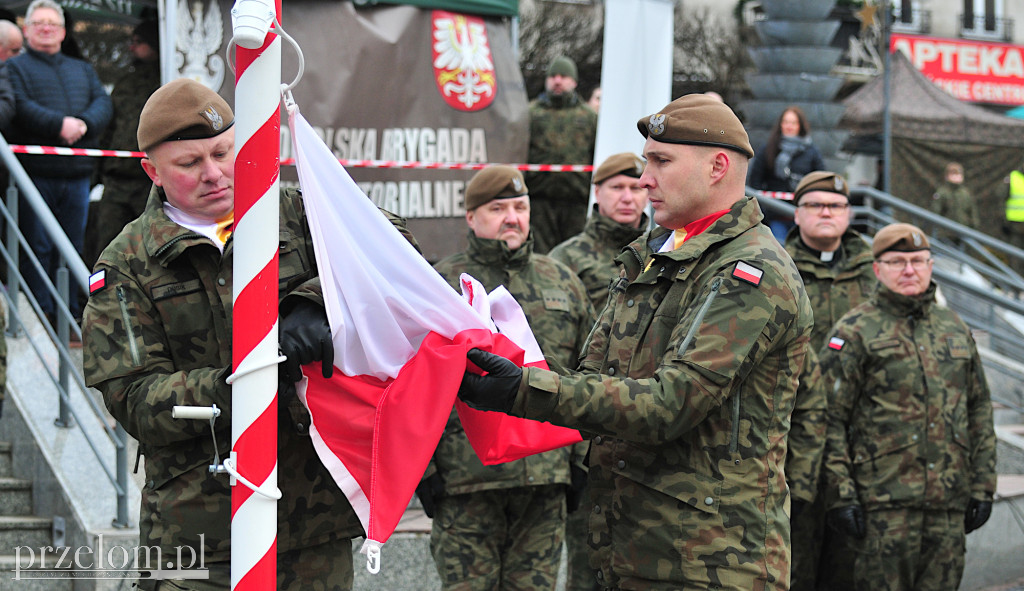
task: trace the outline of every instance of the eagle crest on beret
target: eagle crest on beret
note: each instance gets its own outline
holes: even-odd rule
[[[513,190],[517,191],[521,191],[523,187],[522,183],[518,177],[514,176],[512,179]]]
[[[834,178],[834,186],[836,191],[842,192],[844,188],[844,182],[841,176],[836,175]]]
[[[224,124],[223,118],[213,105],[204,108],[203,114],[210,122],[214,130],[217,131],[221,130]]]
[[[649,131],[651,135],[661,135],[665,130],[665,124],[666,114],[656,114],[651,116],[650,115],[648,126]]]
[[[921,246],[923,242],[922,237],[918,232],[911,232],[912,239],[914,247],[915,246]]]

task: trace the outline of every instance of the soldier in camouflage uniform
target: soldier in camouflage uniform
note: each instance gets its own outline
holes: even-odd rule
[[[100,390],[109,411],[138,442],[146,460],[139,526],[142,546],[158,546],[169,556],[179,547],[191,547],[210,569],[210,580],[163,581],[158,588],[207,590],[229,588],[231,490],[228,477],[208,472],[217,449],[223,458],[231,446],[231,387],[224,381],[232,370],[232,282],[233,240],[223,232],[233,220],[234,131],[232,110],[216,93],[191,80],[181,78],[154,92],[141,115],[138,132],[139,148],[148,153],[143,165],[155,184],[143,215],[128,225],[101,254],[96,265],[84,320],[84,371],[87,384]],[[278,435],[280,499],[277,525],[278,589],[350,590],[353,576],[350,539],[364,533],[352,508],[316,455],[307,432],[308,416],[292,392],[282,387]],[[300,195],[294,190],[283,193],[280,203],[280,348],[290,361],[282,367],[285,381],[297,370],[298,359],[317,360],[333,357],[312,244]],[[222,410],[211,437],[210,423],[171,418],[174,405],[209,406],[213,403]]]
[[[933,195],[934,211],[940,215],[976,230],[981,228],[978,206],[967,187],[963,184],[964,180],[964,170],[962,165],[956,162],[951,162],[946,165],[943,183],[938,187]],[[956,237],[950,232],[942,232],[950,238]]]
[[[876,590],[957,589],[964,568],[965,534],[983,525],[990,515],[995,484],[995,438],[989,392],[978,352],[970,331],[954,312],[936,303],[929,243],[921,230],[908,224],[892,224],[879,231],[873,240],[874,272],[882,285],[869,301],[852,309],[837,322],[820,354],[823,378],[835,387],[829,406],[825,465],[829,522],[856,539],[853,553],[855,588]]]
[[[602,311],[607,301],[609,285],[619,276],[615,258],[623,248],[643,234],[649,224],[644,210],[647,204],[647,189],[640,186],[639,180],[644,168],[644,162],[633,153],[626,152],[609,156],[595,171],[593,181],[595,188],[595,205],[583,231],[555,247],[548,255],[566,265],[582,279],[595,310]],[[566,590],[571,591],[586,591],[600,588],[589,566],[589,552],[586,542],[588,516],[582,511],[570,511],[566,524],[566,544],[568,556]],[[585,478],[585,467],[573,465],[581,471],[577,477]],[[585,486],[580,491],[585,504],[588,496]]]
[[[643,171],[644,162],[634,154],[626,152],[610,156],[594,172],[595,204],[583,231],[563,242],[550,251],[549,256],[569,266],[582,280],[596,311],[602,310],[607,300],[609,285],[619,275],[614,260],[621,250],[645,231],[648,225],[648,219],[644,211],[647,205],[647,189],[640,186],[639,178]]]
[[[529,589],[549,590],[555,587],[564,533],[567,487],[570,483],[571,448],[565,447],[496,466],[484,466],[472,450],[454,409],[427,472],[435,485],[433,499],[420,490],[425,507],[434,504],[431,549],[444,589],[471,590]],[[567,268],[549,257],[533,254],[530,233],[530,199],[521,172],[505,165],[482,169],[467,185],[465,195],[469,233],[467,250],[438,262],[434,267],[457,290],[461,272],[477,278],[489,292],[503,284],[521,306],[550,365],[568,367],[576,363],[595,316],[581,281]]]
[[[134,28],[129,48],[135,58],[128,72],[115,84],[111,93],[113,117],[100,143],[102,148],[115,150],[135,150],[137,146],[136,133],[139,116],[148,97],[160,86],[161,78],[160,71],[158,30],[156,21],[145,21]],[[145,208],[147,195],[152,182],[135,158],[102,158],[98,164],[97,181],[104,186],[102,197],[90,216],[90,233],[86,238],[86,263],[91,265],[105,246],[117,235],[126,224],[139,216]]]
[[[686,95],[639,122],[647,164],[640,183],[648,189],[658,227],[631,244],[617,259],[623,270],[588,342],[578,373],[566,376],[534,368],[519,368],[503,358],[473,348],[468,358],[488,374],[465,373],[459,396],[472,406],[570,426],[592,435],[589,463],[591,564],[605,589],[677,589],[786,590],[789,583],[789,518],[784,467],[789,419],[812,324],[812,312],[795,264],[764,224],[756,200],[744,197],[746,166],[753,153],[746,133],[735,114],[724,104],[702,95]]]
[[[530,130],[528,162],[535,164],[592,164],[596,135],[597,115],[580,97],[576,91],[578,75],[575,63],[569,57],[561,56],[554,59],[549,66],[545,83],[545,91],[529,104]],[[586,221],[589,185],[586,173],[564,172],[527,173],[525,179],[531,190],[531,222],[535,253],[545,254],[556,245],[581,232]]]
[[[825,511],[820,468],[825,446],[827,389],[821,379],[815,351],[823,345],[827,334],[836,320],[851,308],[867,300],[877,284],[871,265],[873,258],[868,244],[858,232],[849,228],[852,214],[849,204],[849,185],[841,175],[825,171],[815,171],[803,177],[794,192],[795,226],[788,234],[785,246],[800,271],[814,314],[814,322],[805,369],[802,373],[790,429],[786,471],[792,502],[792,591],[814,591],[819,577],[824,579],[820,587],[838,591],[849,584],[849,563],[843,554],[833,555],[829,549],[840,546],[834,531],[825,532]]]

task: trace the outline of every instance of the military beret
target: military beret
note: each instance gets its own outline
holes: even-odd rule
[[[849,198],[849,190],[848,183],[843,176],[837,173],[826,171],[815,171],[807,174],[801,179],[794,192],[794,196],[793,200],[794,204],[798,204],[801,197],[805,194],[814,191],[824,191],[838,194]]]
[[[464,194],[465,210],[470,211],[495,199],[513,198],[527,195],[528,191],[522,173],[511,166],[499,165],[483,169],[471,178],[465,189]]]
[[[667,143],[714,146],[728,148],[739,152],[751,159],[754,155],[747,132],[731,108],[714,98],[701,94],[689,94],[681,97],[673,101],[659,112],[639,120],[637,125],[640,132],[645,138]]]
[[[546,72],[546,77],[560,75],[578,80],[578,71],[575,62],[569,57],[563,55],[555,58],[550,63]]]
[[[201,83],[184,77],[168,83],[155,91],[149,98],[140,113],[137,137],[140,151],[147,151],[161,142],[215,137],[230,128],[234,121],[232,110],[224,99]]]
[[[636,155],[629,152],[625,152],[612,155],[603,161],[596,169],[593,176],[593,184],[599,184],[610,177],[622,174],[635,178],[639,178],[642,174],[644,169],[644,162]]]
[[[923,250],[930,250],[929,242],[924,232],[915,226],[904,223],[895,223],[886,226],[877,232],[873,238],[872,247],[873,256],[877,258],[882,254],[889,251],[906,252],[911,252]]]

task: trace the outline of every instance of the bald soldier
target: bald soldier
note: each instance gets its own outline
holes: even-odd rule
[[[954,312],[935,301],[936,285],[931,280],[933,263],[928,239],[919,227],[899,222],[878,230],[872,244],[873,270],[880,284],[874,296],[839,319],[819,353],[824,380],[836,386],[829,402],[825,464],[828,520],[853,540],[846,558],[853,563],[854,588],[875,590],[958,589],[964,566],[965,536],[989,520],[996,483],[996,441],[989,390],[972,332]]]
[[[209,580],[140,581],[143,589],[210,591],[230,588],[230,551],[231,488],[228,476],[208,471],[216,453],[223,457],[231,448],[232,392],[225,379],[232,373],[232,296],[235,146],[232,110],[221,97],[198,82],[181,78],[154,91],[141,111],[137,135],[139,149],[147,154],[141,164],[154,183],[144,212],[121,231],[98,257],[84,320],[84,372],[87,385],[99,389],[109,412],[137,441],[145,462],[146,484],[142,492],[139,526],[141,546],[159,548],[164,556],[179,556],[183,548],[200,555],[209,571]],[[288,359],[281,367],[278,438],[281,499],[277,504],[277,590],[351,590],[353,576],[351,539],[364,533],[348,501],[316,455],[307,431],[308,414],[288,386],[299,378],[299,365],[320,359],[329,373],[333,353],[312,244],[300,193],[288,189],[281,194],[279,242],[280,349]],[[171,418],[174,405],[207,406],[215,404],[223,411],[212,427],[208,422]]]
[[[785,590],[789,584],[789,536],[788,495],[783,468],[790,414],[812,324],[812,312],[795,264],[764,224],[756,200],[744,196],[745,169],[753,153],[745,129],[727,105],[702,95],[686,95],[638,122],[647,164],[639,183],[648,190],[657,227],[632,243],[616,258],[622,269],[588,344],[577,373],[562,376],[550,371],[519,367],[499,356],[471,349],[468,360],[488,373],[480,375],[470,366],[458,395],[472,406],[576,428],[592,437],[589,466],[591,564],[602,586],[609,589],[676,589]]]

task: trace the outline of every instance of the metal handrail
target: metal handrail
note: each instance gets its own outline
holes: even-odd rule
[[[6,203],[0,203],[0,211],[7,225],[7,243],[0,246],[0,251],[8,267],[8,284],[4,294],[12,317],[8,325],[9,334],[16,337],[24,325],[18,309],[18,295],[25,296],[33,312],[37,314],[55,346],[59,360],[56,376],[46,362],[42,364],[59,394],[59,415],[54,423],[61,427],[79,429],[113,487],[116,495],[116,514],[112,522],[115,527],[129,527],[127,450],[129,438],[120,423],[110,425],[101,407],[88,392],[82,372],[73,361],[67,347],[69,331],[73,330],[80,338],[81,330],[73,320],[67,304],[69,287],[74,284],[84,295],[88,281],[88,269],[3,136],[0,133],[0,156],[10,175],[10,184],[6,193]],[[32,207],[39,221],[49,236],[61,258],[61,267],[58,271],[58,285],[54,286],[18,227],[18,211],[21,204],[26,202]],[[58,313],[56,331],[46,320],[35,296],[30,290],[18,291],[24,281],[18,265],[21,254],[26,254],[54,298]],[[71,403],[69,377],[81,393],[93,415],[115,448],[114,467],[110,466],[108,460],[88,430],[81,427],[90,417],[80,416]],[[46,360],[39,344],[27,335],[30,346],[40,360]],[[68,281],[69,273],[75,281]]]

